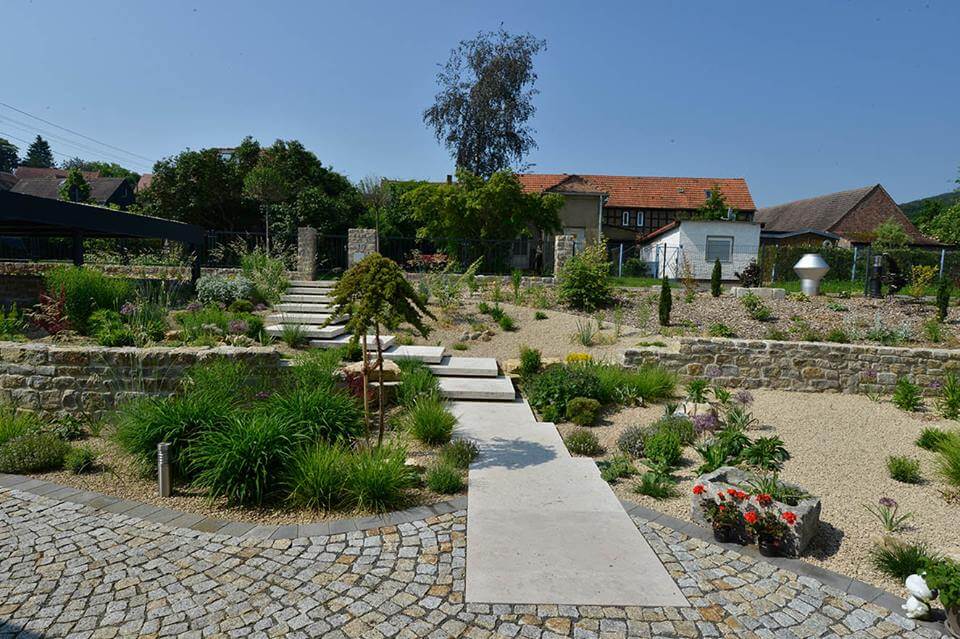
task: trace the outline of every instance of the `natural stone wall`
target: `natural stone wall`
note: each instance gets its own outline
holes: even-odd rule
[[[625,350],[623,363],[628,366],[659,364],[678,373],[683,382],[696,377],[710,377],[723,386],[745,388],[766,388],[812,392],[831,391],[851,393],[891,393],[899,377],[905,376],[921,386],[929,396],[937,393],[935,386],[949,372],[960,373],[960,350],[888,347],[867,345],[687,337],[682,337],[666,347],[648,347]]]
[[[297,274],[300,279],[309,280],[314,280],[316,277],[317,243],[317,229],[310,227],[298,227],[298,233],[297,256]]]
[[[202,348],[192,347],[171,348],[155,347],[151,348],[80,346],[72,346],[36,343],[0,342],[0,401],[17,407],[56,415],[65,413],[99,418],[115,406],[119,400],[139,395],[172,393],[186,370],[197,363],[219,358],[228,358],[245,362],[254,370],[276,369],[280,364],[280,353],[272,347],[237,348],[233,347]]]
[[[568,259],[575,254],[576,242],[576,235],[555,235],[554,266],[554,274],[559,274],[561,269]]]
[[[376,229],[356,229],[352,228],[348,230],[348,267],[351,267],[369,255],[374,254],[377,250],[377,233]]]
[[[509,275],[476,275],[475,278],[478,284],[482,286],[495,281],[499,280],[501,284],[506,287],[512,286],[512,277]],[[521,280],[521,286],[528,287],[537,285],[544,286],[549,286],[555,283],[554,277],[550,276],[523,276]],[[412,282],[417,282],[425,276],[421,273],[407,272],[405,274],[406,278]]]

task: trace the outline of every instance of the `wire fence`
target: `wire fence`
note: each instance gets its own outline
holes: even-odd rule
[[[518,238],[514,240],[492,240],[449,238],[384,237],[379,240],[380,253],[411,270],[417,270],[419,266],[420,256],[442,254],[455,261],[460,267],[465,268],[479,259],[478,274],[508,274],[515,270],[543,274],[548,269],[552,272],[553,253],[551,249],[548,259],[546,251],[536,246],[536,241],[532,238]]]
[[[648,277],[659,278],[666,274],[668,278],[678,278],[683,271],[683,251],[682,247],[656,245],[640,245],[630,241],[617,242],[613,241],[607,243],[608,259],[611,265],[611,275],[618,277]]]

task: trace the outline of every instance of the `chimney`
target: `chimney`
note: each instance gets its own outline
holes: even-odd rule
[[[451,174],[447,174],[446,177],[446,182],[448,185],[453,183],[453,177]]]

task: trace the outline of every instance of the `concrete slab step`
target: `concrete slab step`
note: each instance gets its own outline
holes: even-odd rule
[[[444,347],[440,346],[410,345],[396,345],[391,348],[389,352],[384,353],[384,358],[392,360],[401,359],[416,359],[428,364],[438,364],[443,360]]]
[[[281,301],[283,303],[302,303],[325,304],[332,304],[334,299],[326,295],[316,294],[288,294],[290,293],[284,295]]]
[[[328,288],[310,287],[290,286],[285,292],[286,295],[296,294],[317,295],[329,295],[332,290]]]
[[[336,308],[330,304],[314,303],[282,302],[274,306],[274,310],[285,313],[288,312],[316,314],[331,314]]]
[[[307,338],[323,339],[336,337],[346,332],[345,326],[341,324],[332,324],[327,326],[305,325],[300,325],[301,332]],[[278,324],[272,324],[265,327],[267,334],[274,337],[281,337],[283,333],[283,327]],[[296,324],[293,322],[288,322],[288,324]]]
[[[291,323],[305,325],[323,325],[333,316],[330,314],[322,314],[285,312],[271,314],[266,319],[266,323],[282,324],[283,323]],[[333,319],[330,323],[341,323],[345,322],[349,319],[349,315],[341,315]]]
[[[435,376],[473,377],[496,377],[500,374],[496,358],[469,357],[447,356],[438,363],[428,366]]]
[[[478,377],[440,377],[438,381],[441,393],[445,398],[461,400],[465,399],[476,400],[513,401],[517,395],[510,377],[501,376],[496,378]]]
[[[337,285],[337,280],[290,280],[289,283],[291,287],[301,287],[324,288],[332,288]]]
[[[338,348],[347,345],[351,339],[351,335],[343,334],[336,337],[327,339],[316,339],[310,340],[309,345],[315,348]],[[395,336],[388,335],[380,337],[382,349],[386,350],[394,344],[395,340]],[[368,335],[367,343],[367,350],[376,350],[376,344],[374,335]]]

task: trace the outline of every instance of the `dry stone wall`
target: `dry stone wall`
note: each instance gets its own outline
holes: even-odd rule
[[[0,342],[0,401],[16,407],[54,415],[71,414],[96,418],[102,417],[124,399],[142,395],[162,395],[172,393],[186,370],[199,363],[219,359],[230,359],[244,362],[254,370],[270,372],[281,365],[280,353],[273,347],[238,348],[234,347],[201,348],[193,347],[168,348],[158,347],[153,348],[74,346],[34,343]]]
[[[891,393],[899,378],[905,376],[921,386],[927,395],[934,395],[938,384],[948,372],[960,373],[960,350],[892,347],[829,343],[682,337],[666,347],[648,347],[629,349],[623,354],[623,363],[628,366],[659,364],[677,373],[683,382],[698,377],[712,378],[720,385],[737,388],[766,388],[810,392],[832,391],[850,393]]]

